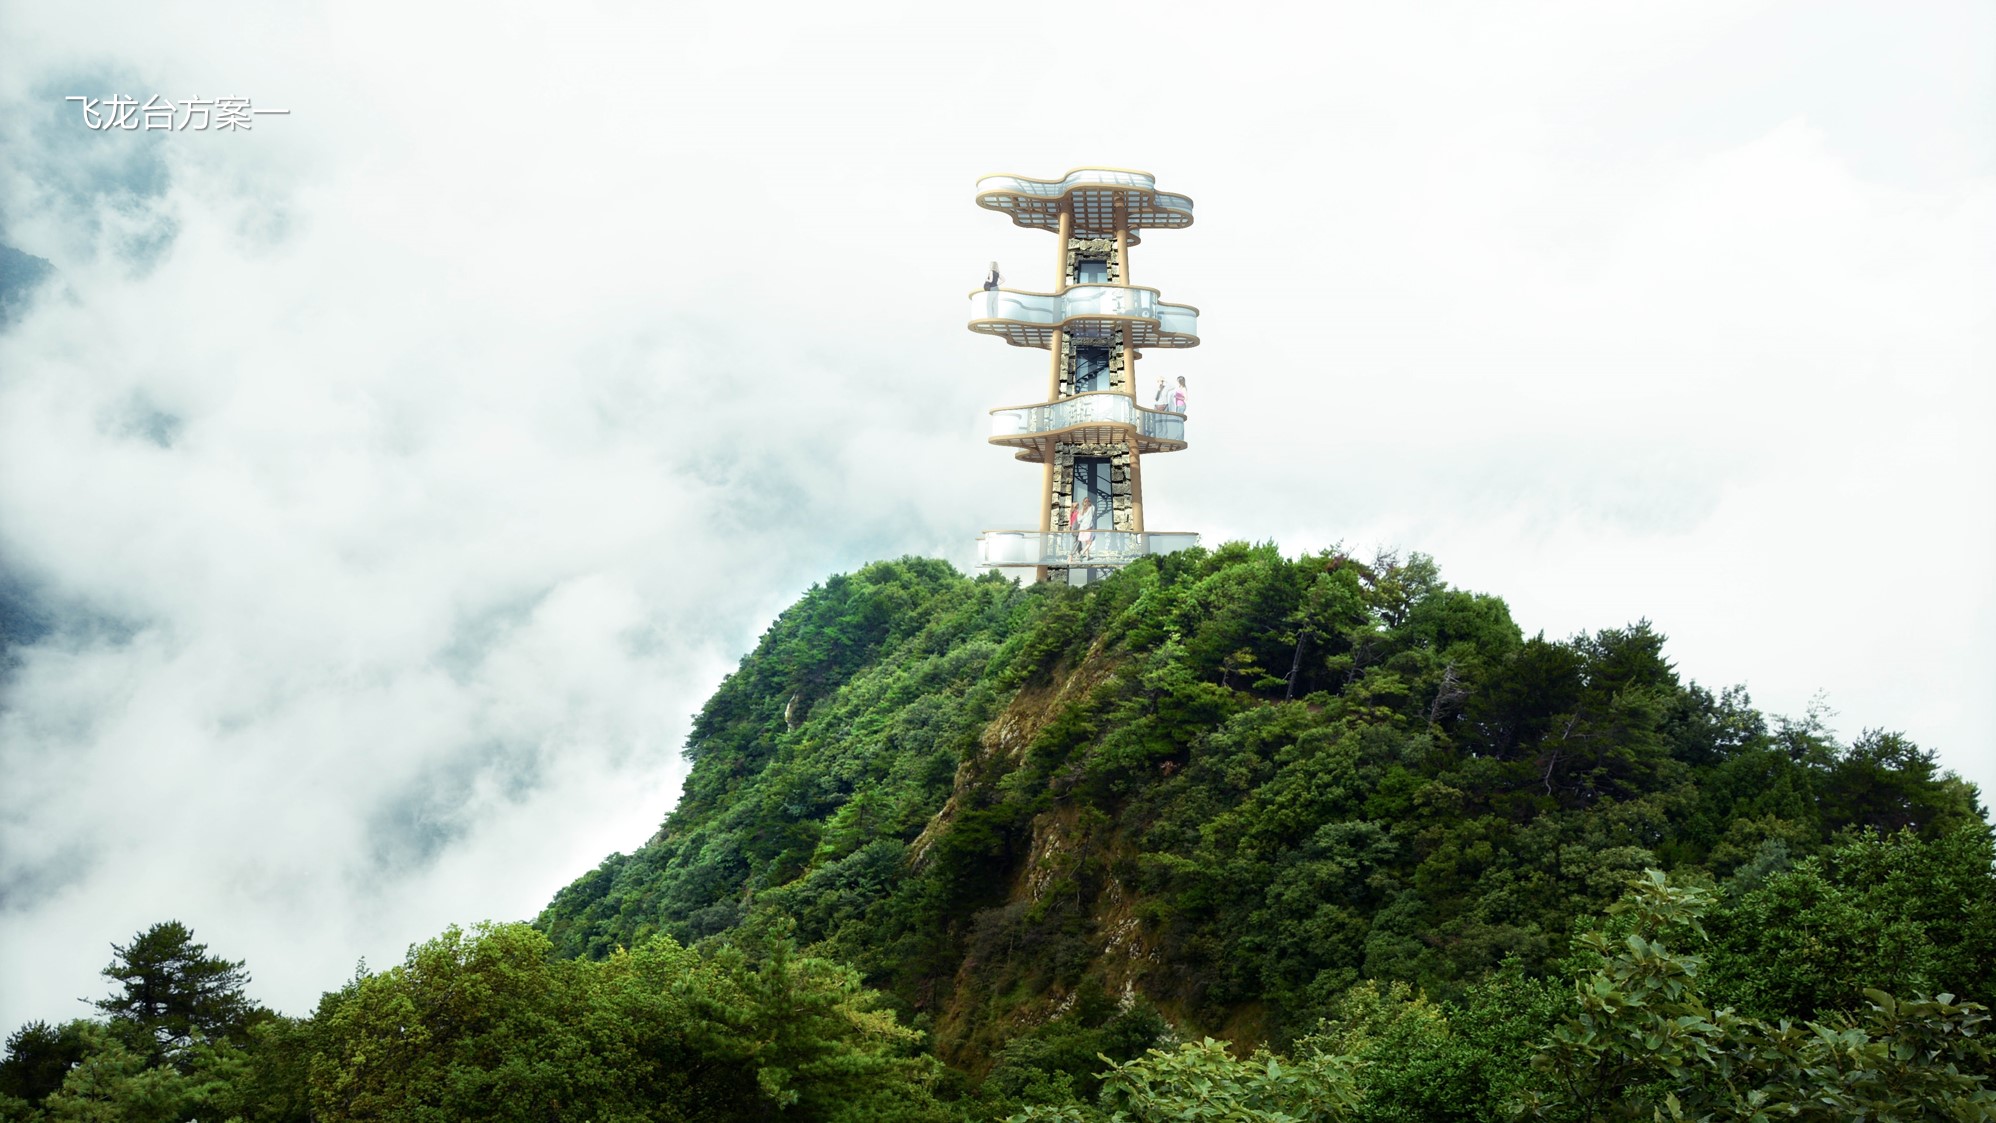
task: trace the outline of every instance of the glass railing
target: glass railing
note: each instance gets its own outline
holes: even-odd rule
[[[985,567],[1033,566],[1070,566],[1099,567],[1124,565],[1145,556],[1167,554],[1199,545],[1198,533],[1084,530],[1080,531],[986,531],[978,538],[979,564]]]
[[[1130,396],[1118,391],[1095,391],[1055,402],[991,410],[991,438],[1000,439],[1059,431],[1094,424],[1110,424],[1136,427],[1143,438],[1172,442],[1185,443],[1185,415],[1140,408]]]
[[[1164,303],[1155,289],[1137,286],[1076,285],[1059,294],[1030,293],[1004,289],[983,290],[970,294],[972,331],[1002,336],[1021,346],[1047,346],[1056,327],[1077,338],[1111,338],[1127,325],[1139,346],[1187,347],[1197,345],[1197,307]]]

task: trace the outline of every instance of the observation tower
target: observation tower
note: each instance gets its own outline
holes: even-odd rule
[[[1047,349],[1050,357],[1046,401],[991,410],[991,443],[1016,449],[1017,460],[1043,465],[1037,530],[986,530],[978,540],[981,566],[1035,568],[1037,579],[1083,584],[1147,554],[1163,554],[1198,544],[1198,534],[1145,529],[1141,458],[1186,448],[1184,386],[1175,372],[1164,377],[1164,394],[1158,394],[1158,375],[1137,368],[1145,350],[1196,347],[1198,309],[1163,302],[1157,289],[1134,285],[1129,253],[1145,231],[1189,227],[1194,203],[1184,196],[1159,192],[1148,172],[1083,167],[1053,181],[990,175],[977,183],[977,205],[1008,215],[1017,226],[1051,231],[1056,237],[1056,269],[1050,293],[998,288],[996,276],[971,297],[970,331],[1002,338],[1015,347]]]

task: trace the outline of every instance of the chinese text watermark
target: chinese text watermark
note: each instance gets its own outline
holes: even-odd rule
[[[127,94],[102,99],[77,95],[66,97],[64,101],[81,103],[83,123],[92,130],[169,131],[251,131],[255,115],[290,115],[290,109],[256,109],[247,97],[190,98],[176,101],[156,94],[143,103]]]

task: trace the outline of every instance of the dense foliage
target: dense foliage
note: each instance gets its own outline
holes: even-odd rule
[[[1839,1014],[1822,1023],[1756,1020],[1708,1005],[1702,991],[1703,958],[1683,948],[1701,941],[1708,894],[1672,884],[1660,871],[1648,870],[1604,923],[1581,935],[1574,990],[1563,1002],[1513,975],[1496,979],[1470,1006],[1442,1010],[1400,988],[1360,984],[1316,1032],[1299,1040],[1295,1061],[1261,1051],[1240,1060],[1209,1039],[1110,1067],[1096,1108],[1080,1101],[1029,1107],[1011,1117],[1013,1123],[1163,1123],[1167,1120],[1315,1121],[1527,1118],[1557,1121],[1699,1119],[1820,1121],[1996,1118],[1996,1090],[1989,1087],[1988,1011],[1947,994],[1908,1001],[1871,989],[1862,1015]],[[1516,1034],[1490,1039],[1483,1011],[1493,1000],[1550,1036],[1531,1053],[1527,1071]]]
[[[1680,679],[1647,622],[1562,641],[1522,636],[1501,600],[1446,587],[1429,559],[1282,558],[1272,547],[1229,546],[1141,563],[1088,590],[963,579],[939,564],[905,559],[831,581],[784,615],[696,720],[688,794],[654,840],[564,889],[539,921],[563,953],[599,956],[662,931],[682,940],[793,922],[800,941],[860,969],[936,1032],[942,1055],[977,1072],[1005,1059],[1063,1010],[1098,1028],[1110,1017],[1080,999],[1101,992],[1154,1007],[1184,1031],[1279,1045],[1305,1032],[1360,980],[1402,981],[1438,998],[1457,998],[1509,958],[1530,975],[1551,970],[1576,923],[1612,903],[1635,872],[1653,866],[1725,881],[1719,928],[1733,935],[1713,983],[1744,1009],[1810,1014],[1860,1003],[1865,985],[1988,995],[1992,978],[1988,834],[1973,792],[1901,735],[1872,733],[1841,747],[1813,720],[1767,722],[1738,689],[1715,693]],[[1765,942],[1815,939],[1821,955],[1791,971]]]
[[[386,972],[360,972],[305,1019],[272,1016],[243,995],[246,973],[169,923],[116,948],[102,1020],[24,1026],[0,1061],[0,1119],[733,1119],[1358,1120],[1709,1118],[1992,1118],[1983,1007],[1996,989],[1996,854],[1975,792],[1902,735],[1874,731],[1841,745],[1814,719],[1765,719],[1738,689],[1714,692],[1680,679],[1647,622],[1559,641],[1522,635],[1500,599],[1447,587],[1428,558],[1281,557],[1273,548],[1233,545],[1142,562],[1089,589],[965,578],[943,563],[907,558],[831,579],[784,613],[695,719],[685,793],[655,838],[564,888],[535,924],[447,931]]]
[[[796,955],[780,944],[754,964],[736,950],[704,957],[662,937],[597,962],[557,959],[539,931],[515,925],[447,934],[411,951],[406,964],[329,995],[318,1012],[308,1084],[315,1119],[549,1120],[762,1120],[784,1113],[810,1120],[920,1120],[940,1117],[928,1094],[938,1066],[918,1051],[919,1036],[882,1012],[848,967]]]

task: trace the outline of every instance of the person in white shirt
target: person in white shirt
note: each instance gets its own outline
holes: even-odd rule
[[[1071,508],[1069,522],[1071,531],[1075,531],[1075,552],[1078,557],[1085,558],[1090,557],[1094,535],[1095,511],[1092,497],[1084,499],[1079,506]]]

